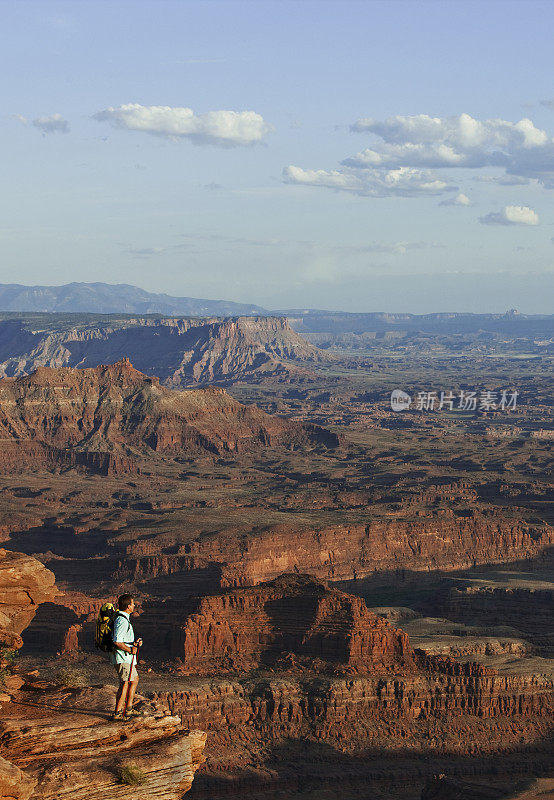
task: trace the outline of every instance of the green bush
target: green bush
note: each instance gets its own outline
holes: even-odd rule
[[[146,781],[147,777],[145,772],[136,765],[137,764],[129,763],[122,766],[120,770],[120,782],[130,786],[134,786],[143,785]]]
[[[10,648],[0,648],[0,687],[5,686],[5,678],[12,673],[15,660],[17,656],[17,651]]]
[[[0,662],[8,662],[8,664],[13,664],[17,656],[17,651],[14,649],[5,647],[0,649]]]

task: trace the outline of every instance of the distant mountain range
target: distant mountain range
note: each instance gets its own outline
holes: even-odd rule
[[[9,312],[36,312],[93,313],[109,314],[114,313],[175,315],[175,316],[233,316],[268,315],[267,310],[254,305],[237,303],[229,301],[210,300],[151,293],[135,286],[125,284],[87,283],[74,282],[60,286],[28,286],[17,284],[0,284],[0,311]]]
[[[554,336],[554,315],[527,315],[512,309],[504,313],[491,313],[439,312],[419,315],[407,313],[388,313],[384,312],[362,313],[355,313],[309,310],[280,312],[286,316],[292,328],[302,334],[329,333],[337,334],[349,332],[360,334],[371,331],[378,333],[397,330],[409,332],[420,331],[439,335],[456,334],[484,331],[526,336],[535,335]]]
[[[109,324],[108,320],[97,319],[94,315],[160,316],[176,318],[287,317],[293,330],[306,335],[328,333],[336,336],[346,333],[382,332],[398,330],[446,334],[488,331],[502,333],[551,337],[554,333],[554,315],[525,315],[513,309],[504,313],[491,313],[439,312],[419,315],[410,313],[384,312],[353,313],[312,309],[283,309],[270,311],[259,306],[222,300],[210,300],[151,293],[135,286],[125,284],[85,283],[76,282],[60,286],[27,286],[16,284],[0,284],[0,320],[17,316],[25,317],[27,324],[39,329],[57,329],[62,322],[61,315],[79,315],[79,322]],[[75,325],[78,320],[69,317],[63,324]]]

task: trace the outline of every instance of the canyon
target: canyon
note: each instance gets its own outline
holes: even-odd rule
[[[162,798],[194,774],[190,798],[314,798],[421,800],[548,797],[552,775],[554,547],[551,439],[535,432],[549,430],[551,366],[529,343],[529,358],[430,356],[411,357],[387,339],[351,356],[336,343],[323,353],[285,322],[251,317],[224,321],[110,320],[110,332],[96,320],[56,322],[55,330],[22,319],[3,322],[22,343],[20,359],[12,343],[0,352],[8,376],[0,380],[0,546],[5,560],[27,566],[41,586],[0,606],[7,644],[20,648],[11,697],[45,704],[37,723],[5,701],[0,751],[34,791],[53,798],[59,789],[55,770],[49,785],[45,768],[52,757],[48,737],[39,733],[56,717],[79,792],[84,780],[83,754],[106,734],[105,719],[113,698],[112,668],[94,649],[94,622],[99,604],[129,590],[137,596],[136,629],[144,639],[140,668],[145,720],[129,732],[129,761],[152,754],[145,785],[155,789],[178,753],[177,782],[163,784]],[[389,399],[392,389],[404,385],[413,396],[420,385],[466,387],[479,381],[496,392],[508,385],[521,391],[521,404],[508,414],[392,412]],[[112,750],[89,769],[100,787],[129,798],[116,776],[121,761]],[[150,343],[161,337],[160,354],[174,339],[177,368],[144,366]],[[190,331],[210,342],[183,371],[183,343]],[[80,670],[85,686],[59,685],[63,670]],[[69,715],[75,715],[83,742],[76,751]],[[256,348],[263,350],[266,368],[256,366]],[[70,344],[78,326],[81,344]],[[121,336],[122,348],[107,351]]]

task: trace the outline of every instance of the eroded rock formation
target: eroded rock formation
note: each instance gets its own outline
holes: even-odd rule
[[[206,733],[183,728],[180,717],[158,714],[129,722],[111,723],[108,718],[113,707],[115,688],[108,687],[68,691],[36,686],[25,686],[17,698],[26,706],[31,702],[35,712],[32,716],[10,713],[0,724],[0,750],[9,760],[0,762],[0,788],[4,784],[2,797],[20,800],[101,800],[137,800],[179,800],[191,788],[195,772],[202,762]],[[126,782],[123,770],[129,767],[138,783]]]
[[[526,740],[528,764],[544,770],[550,755],[549,735],[554,707],[554,683],[549,677],[533,675],[506,675],[474,662],[460,663],[452,659],[412,651],[404,634],[387,624],[380,627],[358,598],[349,597],[305,576],[288,576],[255,588],[228,591],[225,596],[205,598],[176,636],[176,646],[181,648],[181,672],[207,672],[211,677],[182,689],[156,693],[151,707],[184,717],[192,725],[210,731],[210,751],[206,769],[196,789],[204,796],[219,796],[223,785],[250,798],[263,791],[271,797],[326,786],[342,777],[357,788],[383,780],[395,785],[418,781],[433,764],[450,762],[455,775],[467,777],[480,769],[490,774],[493,754],[504,762],[504,770],[518,769],[518,746]],[[286,786],[282,784],[278,756],[268,762],[268,750],[294,762],[294,771],[286,773]],[[226,681],[219,676],[225,670],[233,670]],[[147,611],[139,622],[147,623]],[[162,627],[167,621],[158,613]],[[273,649],[278,642],[280,657]]]
[[[19,376],[31,373],[40,366],[59,367],[93,367],[127,357],[142,371],[149,375],[157,375],[166,385],[183,387],[220,381],[224,382],[269,377],[273,380],[305,380],[313,377],[308,365],[329,360],[327,356],[292,330],[284,317],[235,317],[224,319],[158,319],[138,317],[111,321],[105,324],[54,322],[48,330],[33,331],[20,320],[0,322],[0,375]]]
[[[546,525],[530,525],[522,521],[510,526],[500,519],[481,516],[477,512],[470,518],[447,520],[423,518],[417,521],[399,520],[375,520],[363,525],[338,525],[314,529],[287,525],[259,528],[246,535],[244,531],[225,531],[225,535],[209,535],[191,543],[186,550],[195,560],[196,567],[203,563],[221,564],[223,586],[247,585],[269,580],[287,571],[308,572],[326,580],[346,580],[399,569],[423,571],[463,569],[478,563],[495,563],[536,556],[554,542],[554,529]],[[129,547],[129,558],[151,547],[153,543],[144,539]]]
[[[58,594],[55,585],[55,575],[34,558],[23,554],[0,549],[0,647],[19,648],[22,643],[20,635],[29,624],[37,611],[39,604],[52,599]]]
[[[43,466],[53,461],[66,466],[82,465],[113,473],[133,471],[133,455],[152,453],[212,453],[235,452],[277,444],[292,446],[320,443],[330,446],[338,444],[337,437],[325,429],[293,422],[266,414],[253,406],[244,406],[221,389],[215,388],[178,392],[161,387],[157,378],[149,378],[133,368],[129,361],[124,360],[112,365],[86,369],[40,367],[32,375],[20,378],[6,378],[0,381],[0,436],[6,444],[0,457],[0,465],[7,469]]]
[[[170,655],[181,659],[184,669],[194,674],[217,674],[230,670],[247,670],[276,663],[306,665],[312,670],[317,663],[322,668],[339,668],[362,672],[373,671],[381,672],[410,671],[414,667],[412,652],[405,634],[368,610],[363,600],[328,587],[309,575],[284,575],[272,581],[253,588],[238,589],[219,596],[201,598],[186,619],[179,620],[179,603],[169,602],[169,613],[164,614],[164,604],[147,605],[141,621],[152,639],[162,648],[165,642],[169,644]]]

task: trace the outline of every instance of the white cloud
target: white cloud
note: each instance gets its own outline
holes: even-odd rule
[[[434,118],[424,114],[411,116],[396,116],[381,122],[370,119],[361,119],[351,126],[351,131],[376,133],[386,144],[445,145],[463,153],[475,148],[504,148],[512,146],[523,146],[528,147],[543,144],[548,140],[547,134],[534,126],[532,121],[525,118],[516,123],[498,119],[493,119],[482,122],[473,118],[465,112],[456,117]]]
[[[369,133],[381,139],[368,148],[345,160],[342,165],[355,168],[372,167],[392,168],[400,166],[435,168],[471,168],[498,167],[503,169],[506,175],[524,179],[535,178],[549,188],[554,188],[554,139],[527,118],[522,119],[515,123],[500,119],[480,121],[463,112],[458,116],[443,118],[431,117],[425,114],[410,116],[395,116],[383,121],[371,119],[359,119],[351,128],[352,132]]]
[[[262,142],[264,138],[271,130],[271,126],[265,122],[262,116],[252,111],[235,112],[226,110],[212,111],[197,115],[190,108],[162,106],[143,106],[139,104],[128,104],[117,107],[110,107],[93,115],[96,120],[109,122],[113,127],[144,132],[155,135],[176,139],[185,138],[198,145],[215,145],[225,147],[247,146]]]
[[[479,221],[484,224],[493,225],[526,225],[535,226],[539,224],[539,216],[534,210],[526,206],[519,206],[512,205],[504,207],[500,212],[492,212],[480,218]]]
[[[554,188],[554,139],[527,118],[514,122],[498,119],[480,121],[463,112],[458,116],[442,118],[422,114],[411,116],[397,115],[386,120],[360,119],[350,127],[352,132],[367,134],[373,139],[368,147],[343,160],[336,169],[307,169],[297,166],[287,166],[284,171],[284,182],[322,187],[376,197],[437,194],[456,190],[451,175],[452,170],[466,169],[479,170],[495,168],[501,175],[486,175],[482,179],[502,185],[526,185],[532,180],[538,181],[546,188]],[[468,205],[467,200],[445,201],[446,205]],[[437,171],[448,170],[448,175]]]
[[[440,206],[468,206],[473,205],[469,197],[463,193],[459,193],[455,198],[449,198],[444,200],[439,203]]]
[[[306,170],[300,167],[291,165],[283,169],[283,177],[285,182],[299,185],[323,187],[365,196],[380,197],[401,196],[408,197],[426,195],[437,195],[445,192],[456,191],[457,187],[440,178],[437,174],[431,171],[404,167],[393,169],[382,169],[368,168],[356,169],[346,167],[340,170]]]
[[[62,117],[61,115],[56,113],[50,116],[45,116],[37,118],[32,121],[33,126],[45,133],[69,133],[70,129],[69,122]],[[25,120],[22,117],[20,121]]]

